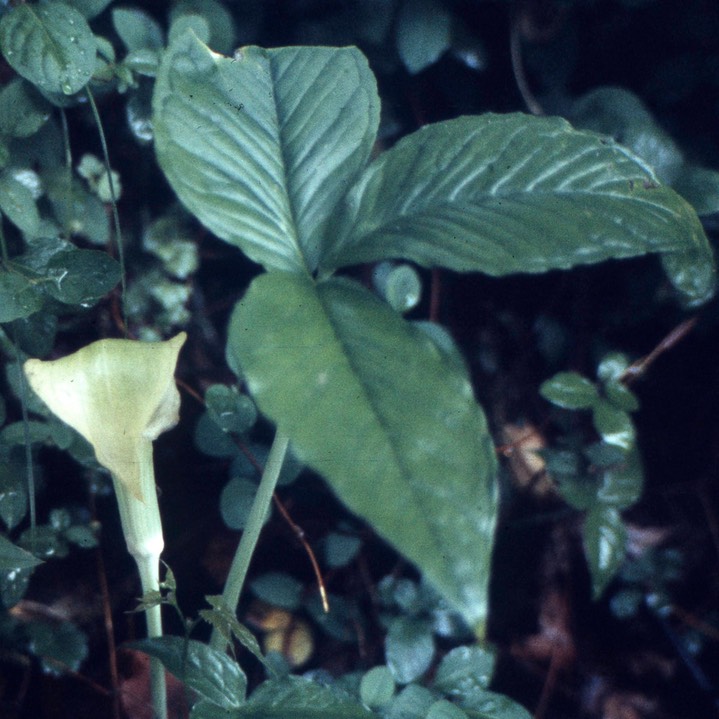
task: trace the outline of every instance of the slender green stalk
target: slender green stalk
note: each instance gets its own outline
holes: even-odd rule
[[[72,184],[72,151],[70,142],[69,131],[66,112],[63,107],[60,111],[62,133],[63,135],[63,141],[65,152],[65,161],[67,172],[68,188],[71,188]]]
[[[30,532],[31,546],[34,551],[35,545],[36,511],[34,470],[29,430],[29,419],[27,406],[28,402],[26,378],[22,369],[22,359],[17,341],[15,329],[13,328],[12,335],[19,375],[19,383],[25,450],[27,486],[30,520]]]
[[[27,486],[30,518],[31,545],[34,550],[36,519],[35,486],[34,470],[29,432],[29,423],[27,407],[27,391],[26,378],[22,369],[22,360],[14,326],[11,333],[19,375],[19,384],[25,448]],[[2,225],[2,219],[0,215],[0,258],[3,264],[8,265],[9,261],[9,255]]]
[[[104,132],[98,110],[92,93],[88,85],[86,92],[98,130],[102,148],[105,167],[107,174],[110,192],[114,227],[121,273],[121,308],[122,316],[126,334],[128,328],[125,307],[126,283],[126,276],[124,254],[119,216],[117,205],[117,199],[111,169],[108,149]]]
[[[137,459],[140,470],[140,484],[143,490],[143,500],[139,499],[127,489],[117,477],[113,475],[113,480],[123,531],[129,552],[136,562],[141,582],[143,595],[153,592],[159,592],[160,587],[159,576],[160,555],[164,547],[164,543],[154,475],[152,443],[148,441],[141,445]],[[150,658],[150,675],[152,702],[156,719],[167,719],[167,707],[165,673],[162,663],[157,658]],[[152,638],[163,636],[161,609],[160,604],[146,609],[147,637]]]
[[[151,692],[153,708],[156,719],[167,719],[168,715],[165,673],[164,666],[159,659],[152,657],[150,661],[150,674]],[[143,594],[159,591],[159,559],[152,557],[135,557],[141,580]],[[160,637],[163,635],[161,612],[161,605],[157,604],[145,610],[147,629],[148,638]]]
[[[223,601],[232,611],[236,610],[249,566],[271,501],[289,444],[289,438],[277,430],[253,504],[240,542],[235,554],[223,592]],[[215,629],[212,634],[210,646],[220,651],[225,648],[225,641],[221,634]]]
[[[5,239],[4,234],[2,227],[2,218],[0,215],[0,257],[5,265],[9,262],[9,256],[7,246]]]

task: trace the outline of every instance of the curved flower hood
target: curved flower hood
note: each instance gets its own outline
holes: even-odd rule
[[[77,431],[93,445],[98,462],[108,469],[127,491],[144,503],[147,499],[147,492],[154,492],[154,486],[148,488],[143,467],[152,453],[151,443],[161,433],[173,427],[178,422],[180,398],[175,384],[174,373],[179,352],[186,339],[184,332],[165,342],[144,342],[122,339],[108,339],[97,341],[64,358],[54,361],[28,360],[23,367],[32,388],[54,414]]]

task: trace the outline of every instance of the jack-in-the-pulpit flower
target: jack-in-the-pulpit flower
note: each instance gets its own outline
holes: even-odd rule
[[[31,387],[56,416],[76,430],[93,445],[98,462],[110,471],[113,478],[129,550],[133,556],[159,553],[162,549],[162,535],[158,511],[156,524],[149,515],[157,505],[152,458],[152,441],[177,423],[180,398],[175,384],[174,373],[179,352],[186,338],[185,332],[165,342],[144,342],[122,339],[106,339],[95,342],[66,357],[54,361],[28,360],[23,367]],[[153,523],[155,527],[150,536],[141,529],[150,530]]]
[[[159,560],[164,544],[154,476],[152,442],[163,432],[173,427],[178,422],[180,398],[173,378],[179,352],[186,339],[184,332],[165,342],[143,342],[121,339],[106,339],[95,342],[66,357],[52,361],[28,360],[23,367],[29,384],[55,415],[76,430],[93,445],[98,462],[111,472],[128,549],[137,563],[144,593],[159,590]],[[158,715],[164,716],[164,675],[160,666],[153,673],[153,698]],[[159,605],[147,610],[148,636],[160,636],[162,632]]]

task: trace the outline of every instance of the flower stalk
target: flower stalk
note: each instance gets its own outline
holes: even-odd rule
[[[165,342],[145,343],[123,339],[110,339],[97,341],[64,358],[53,361],[28,360],[23,367],[30,386],[56,416],[76,430],[93,445],[98,462],[111,472],[124,534],[129,551],[137,565],[144,594],[159,591],[159,562],[164,543],[154,475],[152,442],[163,432],[173,427],[178,422],[180,398],[173,378],[178,355],[186,337],[184,332]],[[151,659],[151,686],[155,716],[166,719],[167,711],[164,670],[159,660]],[[161,607],[157,605],[146,610],[148,637],[162,636]]]
[[[222,596],[224,604],[235,612],[253,554],[282,468],[289,444],[289,438],[278,429],[275,435],[265,466],[241,539],[234,556],[225,585]],[[226,646],[223,636],[214,628],[209,646],[220,651],[224,650]]]

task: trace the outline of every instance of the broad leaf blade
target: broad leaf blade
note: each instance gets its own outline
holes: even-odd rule
[[[46,92],[69,95],[77,92],[87,84],[95,68],[96,45],[95,38],[84,17],[78,10],[63,3],[51,1],[38,5],[28,3],[17,6],[5,14],[0,21],[0,46],[7,61],[19,74]]]
[[[215,54],[188,32],[170,46],[159,72],[153,104],[156,145],[159,162],[180,199],[216,235],[242,249],[249,257],[268,268],[295,271],[313,270],[317,264],[321,238],[330,212],[367,161],[378,125],[379,104],[375,82],[364,57],[356,49],[294,47],[266,50],[255,47],[242,48],[232,59]]]
[[[260,408],[290,436],[298,457],[324,475],[341,498],[416,564],[453,605],[481,632],[487,611],[487,589],[496,510],[494,477],[496,462],[484,416],[474,400],[464,366],[438,348],[424,332],[406,323],[383,302],[354,282],[336,279],[315,285],[309,278],[272,272],[256,279],[232,316],[229,341],[233,354],[238,357],[251,391]]]
[[[577,131],[560,118],[539,118],[516,114],[502,116],[489,114],[478,117],[464,117],[426,127],[403,140],[371,165],[341,205],[332,234],[334,244],[323,263],[326,271],[349,264],[401,257],[429,266],[444,266],[461,271],[479,271],[498,276],[520,272],[540,272],[655,252],[665,253],[665,264],[676,287],[694,300],[706,299],[713,290],[715,275],[712,253],[695,212],[677,193],[659,185],[651,169],[626,149],[593,133]]]

